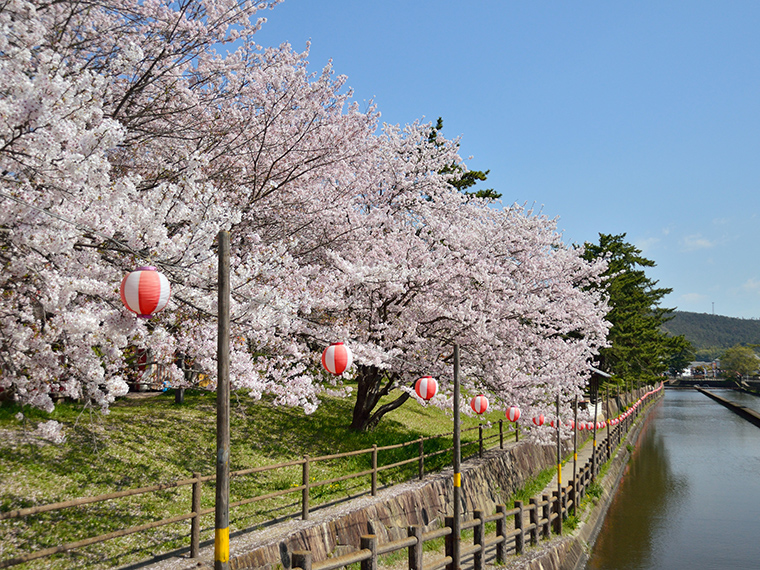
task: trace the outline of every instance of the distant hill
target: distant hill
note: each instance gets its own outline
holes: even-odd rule
[[[736,345],[760,344],[760,320],[752,319],[744,319],[701,313],[675,311],[673,319],[662,325],[662,329],[674,336],[682,335],[692,343],[699,354],[710,353],[715,359],[721,351]]]

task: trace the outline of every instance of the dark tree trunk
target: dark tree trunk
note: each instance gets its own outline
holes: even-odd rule
[[[358,431],[366,431],[374,428],[385,414],[399,407],[409,398],[408,394],[404,393],[396,399],[382,406],[376,410],[375,409],[381,398],[389,393],[393,388],[395,378],[388,378],[383,371],[375,367],[359,365],[357,374],[358,386],[356,400],[353,413],[351,428]]]

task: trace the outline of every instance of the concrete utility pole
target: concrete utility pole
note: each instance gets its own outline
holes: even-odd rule
[[[558,496],[557,513],[558,511],[557,526],[558,534],[562,534],[562,499],[563,495],[562,482],[561,444],[560,409],[560,393],[558,392],[556,400],[556,413],[557,445],[557,464],[558,486]]]
[[[215,520],[215,570],[229,570],[230,549],[229,544],[229,503],[230,407],[229,362],[230,320],[230,236],[228,231],[220,231],[218,235],[218,327],[217,436],[216,487]]]
[[[453,498],[454,496],[453,515],[454,520],[452,532],[454,536],[452,557],[453,559],[452,567],[456,570],[458,570],[460,561],[461,517],[461,474],[460,415],[459,410],[460,388],[459,371],[460,373],[459,344],[454,344],[454,383],[453,406],[454,421],[453,450],[453,463],[454,479]]]

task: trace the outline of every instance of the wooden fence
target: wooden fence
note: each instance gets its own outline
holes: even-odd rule
[[[424,437],[404,443],[379,447],[374,444],[371,448],[311,458],[307,456],[293,461],[230,472],[230,479],[296,466],[301,466],[301,482],[285,489],[241,499],[230,503],[230,509],[294,493],[300,493],[301,518],[307,521],[311,509],[310,494],[314,489],[353,479],[369,478],[369,493],[374,496],[378,491],[378,473],[417,463],[417,478],[423,479],[425,472],[425,460],[452,451],[453,447],[425,453],[425,441],[453,436],[453,431],[441,435]],[[114,539],[189,520],[190,524],[190,555],[194,558],[199,555],[201,527],[201,518],[215,512],[214,508],[201,508],[204,483],[215,481],[216,476],[193,473],[192,477],[168,483],[26,508],[0,512],[0,521],[23,518],[38,514],[182,487],[192,487],[191,504],[187,513],[100,535],[31,552],[0,561],[0,568],[5,568]],[[410,568],[423,568],[411,564],[412,551],[421,558],[421,542],[449,534],[448,526],[424,535],[411,546],[412,536],[402,541],[403,545],[391,543],[377,547],[374,554],[367,548],[348,556],[363,558],[335,565],[330,561],[316,563],[311,567],[324,570],[362,561],[362,567],[373,568],[371,560],[380,554],[406,548],[410,549]],[[371,469],[319,481],[310,481],[310,468],[319,462],[371,454]],[[532,518],[523,531],[530,533],[530,542],[535,543],[537,529],[542,528],[542,535],[547,536],[549,523],[557,520],[561,530],[561,516],[548,514],[548,510],[558,499],[543,499],[532,501],[528,507],[519,507]],[[476,446],[478,455],[482,457],[484,450],[497,445],[503,449],[505,437],[504,420],[486,427],[482,425],[462,430],[463,434],[477,430],[478,438],[462,444],[462,450]],[[613,428],[607,427],[607,442],[596,454],[596,466],[603,464],[610,456],[611,450],[616,447],[638,413],[637,408],[634,414]],[[562,513],[566,513],[565,503],[569,496],[569,504],[574,507],[576,492],[584,493],[590,476],[590,466],[586,466],[571,486],[573,491],[563,491]],[[379,464],[379,453],[414,446],[418,448],[415,457],[386,464]],[[498,514],[490,517],[475,517],[481,521],[500,520]],[[465,523],[462,528],[468,528],[482,523]],[[485,430],[495,430],[498,426],[498,431],[489,435],[484,435]],[[503,516],[513,516],[514,511],[504,511]],[[520,540],[516,540],[513,548],[517,553]],[[462,551],[463,555],[471,550],[475,552],[474,547]],[[427,570],[441,566],[425,566]],[[517,441],[520,432],[513,432]],[[539,508],[543,509],[542,514],[537,513]]]
[[[562,519],[566,519],[585,495],[592,478],[592,462],[590,459],[580,470],[576,479],[563,489],[561,498],[558,491],[535,498],[531,498],[527,506],[521,501],[515,501],[514,508],[509,510],[503,505],[497,505],[495,514],[487,516],[480,510],[474,510],[471,519],[461,524],[462,530],[473,529],[473,543],[460,548],[460,565],[470,565],[476,570],[482,570],[487,562],[495,559],[496,564],[505,564],[509,554],[519,555],[523,553],[526,545],[535,546],[541,540],[562,532]],[[378,545],[376,535],[362,535],[358,551],[314,563],[310,551],[294,551],[291,556],[293,570],[333,570],[352,564],[360,563],[362,570],[377,569],[379,556],[406,549],[409,570],[435,570],[454,566],[453,554],[454,548],[453,517],[446,516],[443,527],[426,533],[422,533],[422,527],[416,525],[407,527],[407,538]],[[423,563],[423,543],[445,537],[445,556]],[[495,537],[487,539],[485,525],[490,522],[496,522]],[[508,517],[514,517],[514,530],[508,530]],[[606,453],[602,452],[598,465],[606,462]],[[622,426],[616,426],[615,431],[622,432]]]
[[[314,562],[310,551],[295,551],[291,553],[292,570],[332,570],[359,563],[361,570],[377,570],[379,556],[407,549],[408,570],[433,570],[465,567],[482,570],[487,562],[495,560],[496,564],[505,564],[509,554],[518,555],[523,553],[526,545],[535,546],[541,541],[562,533],[562,521],[571,515],[577,515],[577,505],[582,501],[600,469],[611,457],[624,438],[641,409],[637,408],[632,415],[613,427],[607,426],[607,436],[602,444],[595,449],[596,459],[592,456],[578,471],[574,479],[565,488],[529,500],[529,505],[524,505],[522,501],[515,501],[514,508],[508,510],[505,505],[497,505],[495,514],[486,516],[481,510],[474,510],[471,519],[461,524],[462,530],[473,528],[473,544],[459,547],[460,561],[454,561],[454,541],[461,538],[453,536],[454,517],[445,517],[443,527],[426,533],[422,533],[422,527],[416,525],[407,527],[407,538],[378,545],[376,535],[362,535],[358,550],[342,556]],[[423,563],[423,543],[445,536],[445,556]],[[485,525],[490,522],[496,522],[495,538],[486,537]],[[514,530],[508,530],[508,517],[514,517]]]
[[[454,446],[426,453],[424,442],[453,436],[453,432],[423,437],[405,443],[371,448],[313,458],[308,456],[288,462],[230,472],[230,478],[239,478],[296,466],[301,466],[301,482],[285,489],[241,499],[230,503],[229,508],[234,508],[290,494],[299,494],[301,519],[307,520],[313,507],[309,497],[315,489],[354,479],[368,479],[364,493],[377,494],[379,473],[408,465],[417,464],[416,477],[423,479],[425,472],[425,461],[439,455],[452,452]],[[192,487],[191,502],[187,513],[31,552],[0,561],[0,568],[6,568],[64,552],[189,520],[190,524],[190,553],[193,558],[198,556],[200,546],[201,518],[214,513],[214,508],[201,508],[204,483],[214,482],[217,475],[203,475],[194,472],[191,478],[91,497],[79,498],[56,503],[0,512],[0,521],[16,519],[86,505],[153,493],[175,488]],[[318,481],[310,481],[310,470],[318,462],[370,454],[371,468],[359,472]],[[503,420],[486,427],[482,425],[462,430],[462,434],[477,430],[478,438],[461,444],[464,451],[468,447],[473,454],[476,445],[478,455],[482,457],[484,450],[497,444],[503,448],[505,436],[518,438],[517,432],[505,432]],[[416,454],[409,459],[383,464],[379,460],[381,453],[403,448],[416,448]],[[496,432],[484,435],[489,430]]]

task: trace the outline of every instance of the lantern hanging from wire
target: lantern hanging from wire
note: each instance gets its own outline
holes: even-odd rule
[[[471,408],[479,415],[484,413],[487,409],[489,404],[488,399],[482,394],[475,397],[471,399]]]
[[[353,361],[353,355],[351,350],[342,342],[336,342],[324,349],[321,360],[323,367],[332,374],[337,375],[343,374],[351,365]]]
[[[136,269],[125,276],[121,282],[120,291],[121,299],[126,308],[141,318],[148,319],[166,307],[170,297],[170,285],[168,279],[153,266],[143,266]]]
[[[520,409],[516,406],[510,406],[506,411],[505,415],[508,420],[512,422],[516,422],[519,420],[521,413]]]
[[[532,418],[532,422],[537,426],[541,426],[544,424],[545,418],[543,414],[539,414],[539,416],[535,417]]]
[[[434,397],[436,395],[438,388],[438,383],[432,376],[426,376],[418,379],[415,384],[415,392],[420,398],[427,401]]]

